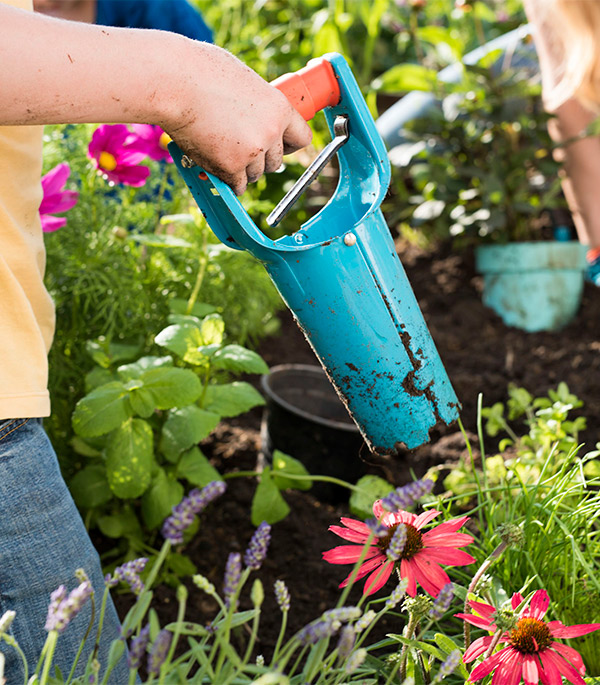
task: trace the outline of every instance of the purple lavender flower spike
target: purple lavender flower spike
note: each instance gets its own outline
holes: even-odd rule
[[[388,548],[386,551],[387,558],[395,562],[400,558],[405,546],[407,538],[407,527],[403,524],[399,524],[391,537]]]
[[[384,509],[391,512],[399,510],[405,510],[413,507],[416,502],[432,490],[434,483],[431,479],[418,480],[396,489],[381,500],[381,504]]]
[[[206,486],[201,490],[195,489],[190,492],[179,504],[173,507],[171,515],[163,522],[162,533],[163,537],[174,545],[183,543],[183,533],[190,526],[193,521],[195,516],[205,509],[208,504],[224,493],[226,489],[226,485],[224,481],[213,481]]]
[[[152,646],[152,648],[148,657],[147,669],[150,676],[158,676],[161,668],[167,656],[172,640],[172,636],[171,632],[165,629],[162,629],[157,636]]]
[[[90,581],[84,581],[71,591],[67,597],[65,586],[61,586],[51,594],[51,601],[48,609],[48,613],[45,628],[48,632],[55,630],[61,633],[65,630],[70,621],[80,612],[86,601],[90,598],[93,593],[93,589]]]
[[[144,585],[139,575],[143,570],[147,562],[147,558],[140,558],[125,563],[116,568],[112,575],[108,574],[105,578],[105,584],[109,587],[115,587],[119,582],[123,581],[129,585],[134,594],[139,595],[144,589]]]
[[[453,584],[448,582],[440,591],[437,598],[434,601],[433,606],[429,614],[430,618],[434,620],[439,620],[447,611],[454,597]]]
[[[135,670],[139,669],[143,658],[145,654],[149,639],[150,625],[148,624],[141,630],[139,635],[132,640],[128,656],[128,665],[129,669]]]
[[[230,553],[227,560],[224,578],[223,593],[226,605],[229,606],[232,599],[236,591],[241,575],[241,555],[238,553]]]
[[[375,537],[379,538],[383,537],[389,533],[389,528],[382,524],[374,518],[365,519],[365,523]]]
[[[274,588],[276,600],[279,607],[282,613],[288,612],[290,608],[290,596],[289,591],[284,581],[280,580],[276,580],[274,584]]]
[[[258,527],[252,537],[244,556],[244,562],[247,567],[253,570],[258,570],[266,557],[268,547],[271,537],[271,526],[267,523],[263,521]]]

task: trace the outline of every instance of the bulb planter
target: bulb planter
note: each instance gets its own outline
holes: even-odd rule
[[[583,290],[585,267],[585,247],[578,242],[540,241],[479,246],[475,250],[476,269],[483,277],[483,303],[497,313],[506,324],[528,332],[557,331],[568,325],[578,313]]]

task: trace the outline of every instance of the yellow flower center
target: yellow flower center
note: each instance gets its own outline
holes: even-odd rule
[[[406,531],[406,542],[399,560],[403,559],[407,560],[413,557],[423,548],[422,535],[416,527],[409,523],[405,523]],[[399,524],[395,524],[389,528],[388,533],[377,541],[377,546],[385,553],[395,532]]]
[[[98,165],[103,169],[107,171],[112,171],[116,168],[117,164],[116,158],[110,153],[105,151],[102,151],[99,156],[98,161]]]
[[[159,140],[159,145],[161,148],[166,150],[167,148],[168,143],[170,143],[172,139],[166,132],[163,132],[160,137]]]
[[[541,652],[552,644],[553,639],[547,624],[538,619],[527,617],[519,620],[515,628],[509,633],[509,637],[511,645],[520,652],[526,654],[532,654]]]

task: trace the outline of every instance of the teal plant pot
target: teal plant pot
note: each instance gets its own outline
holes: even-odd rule
[[[578,242],[541,241],[495,245],[478,246],[475,254],[477,271],[483,275],[483,303],[497,313],[507,325],[529,332],[560,330],[574,318],[579,308],[583,289],[585,268],[585,247]]]

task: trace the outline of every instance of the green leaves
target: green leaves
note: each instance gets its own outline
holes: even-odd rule
[[[222,476],[210,463],[198,447],[194,446],[189,450],[183,453],[177,465],[177,475],[184,478],[194,485],[203,487],[209,483],[218,480],[222,480]]]
[[[435,70],[416,64],[405,63],[396,65],[384,73],[373,81],[372,86],[377,91],[389,93],[404,93],[415,90],[430,92],[435,90],[438,83],[437,73]]]
[[[269,372],[268,367],[264,361],[258,354],[239,345],[233,344],[224,347],[216,353],[213,358],[213,363],[216,368],[224,369],[235,372],[257,374],[265,374]]]
[[[365,519],[373,515],[372,507],[374,502],[390,493],[394,488],[391,484],[379,476],[371,475],[365,475],[359,479],[356,485],[360,488],[360,492],[352,491],[350,498],[349,504],[351,512],[363,519]]]
[[[98,387],[77,403],[73,417],[73,427],[76,433],[84,437],[93,437],[105,434],[117,428],[132,415],[132,410],[127,398],[129,392],[122,383],[115,381]]]
[[[161,525],[164,520],[171,514],[173,506],[177,505],[182,499],[184,495],[184,488],[178,481],[168,477],[164,470],[160,469],[152,482],[151,486],[144,494],[141,501],[143,519],[150,530],[154,529]]]
[[[162,429],[162,437],[160,445],[161,450],[169,461],[175,462],[181,453],[199,442],[210,434],[218,424],[220,420],[220,415],[202,410],[195,406],[188,406],[171,411]]]
[[[122,499],[139,497],[150,484],[152,469],[155,464],[153,446],[153,433],[147,422],[141,419],[132,419],[121,426],[112,434],[106,449],[106,472],[109,485],[113,493]]]
[[[264,405],[265,401],[261,394],[252,386],[249,383],[237,381],[232,383],[217,385],[209,385],[206,389],[204,400],[202,404],[204,409],[218,414],[222,417],[233,417],[248,411],[254,407]]]
[[[290,510],[288,505],[281,494],[272,476],[270,467],[266,467],[263,471],[259,483],[252,501],[251,514],[251,520],[254,526],[258,526],[263,520],[270,524],[276,523],[286,517]]]

